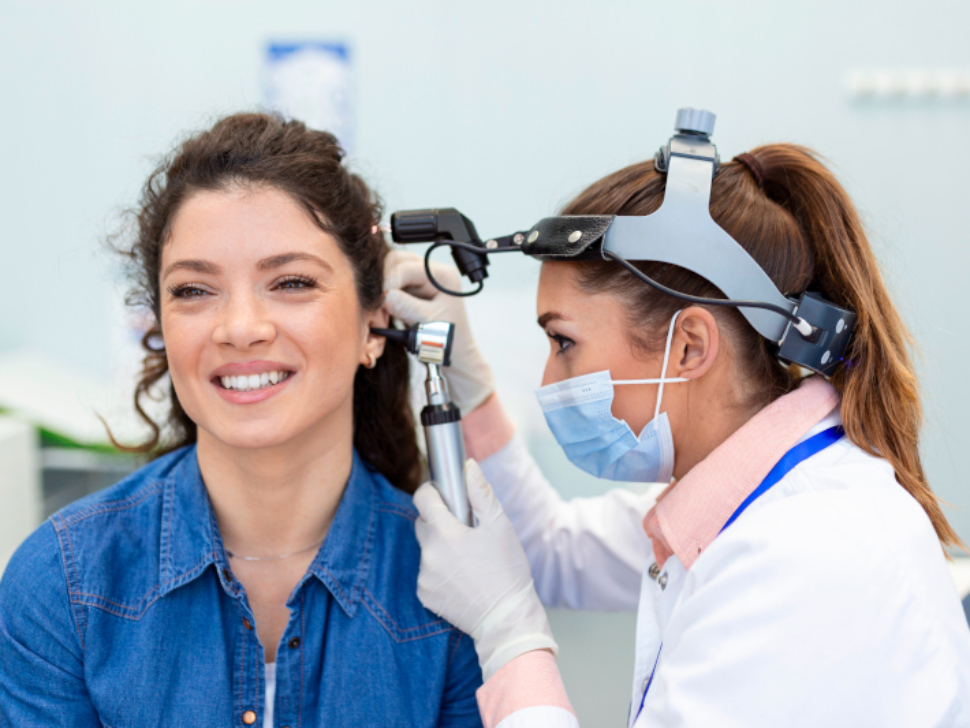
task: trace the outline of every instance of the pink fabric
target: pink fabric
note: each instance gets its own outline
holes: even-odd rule
[[[787,451],[839,404],[840,398],[833,386],[821,377],[815,376],[805,380],[798,389],[778,399],[756,415],[681,479],[663,493],[644,519],[643,526],[652,543],[656,562],[660,567],[675,553],[688,570],[697,558],[714,539],[735,510],[760,483]]]
[[[566,694],[554,656],[546,650],[535,650],[523,654],[510,661],[491,677],[476,693],[484,728],[493,728],[510,714],[529,707],[542,706],[559,707],[575,714]]]
[[[511,439],[515,431],[515,427],[505,412],[497,395],[493,393],[484,403],[462,418],[462,428],[467,458],[468,457],[480,462],[505,446]]]

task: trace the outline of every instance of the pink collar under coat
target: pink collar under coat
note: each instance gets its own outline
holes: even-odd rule
[[[748,495],[759,485],[778,461],[815,425],[840,404],[840,398],[834,387],[821,376],[807,378],[796,390],[772,402],[733,434],[684,476],[666,489],[644,519],[643,526],[652,543],[657,565],[661,567],[675,553],[685,568],[689,569],[697,558],[718,534],[723,526]]]

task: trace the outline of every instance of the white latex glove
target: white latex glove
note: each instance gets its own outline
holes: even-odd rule
[[[456,328],[451,357],[452,363],[447,372],[450,394],[464,415],[468,414],[484,402],[494,390],[494,377],[490,368],[480,353],[473,339],[462,299],[442,293],[431,284],[426,275],[423,258],[403,250],[393,250],[386,257],[384,272],[385,306],[391,315],[409,325],[437,320],[447,321],[455,324]],[[431,265],[435,280],[451,290],[461,290],[461,278],[457,268],[432,261]]]
[[[478,519],[478,527],[470,528],[461,523],[450,513],[437,490],[429,483],[423,484],[414,495],[414,503],[421,515],[414,526],[422,551],[417,595],[424,606],[473,638],[486,681],[512,659],[528,651],[546,648],[558,656],[558,647],[552,635],[546,615],[535,590],[527,558],[511,524],[476,462],[468,460],[465,465],[465,477],[471,506]]]

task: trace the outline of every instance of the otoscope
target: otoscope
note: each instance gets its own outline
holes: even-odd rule
[[[465,451],[461,425],[461,414],[457,405],[450,400],[447,383],[440,368],[449,366],[455,327],[451,322],[433,321],[414,325],[406,329],[371,328],[371,332],[393,342],[401,344],[428,368],[425,386],[428,403],[421,411],[420,416],[425,435],[431,482],[440,493],[444,502],[455,517],[467,526],[474,526],[464,478]]]

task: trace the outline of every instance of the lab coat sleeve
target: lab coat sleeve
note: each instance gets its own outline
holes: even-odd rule
[[[861,501],[854,507],[842,493],[819,493],[792,498],[743,515],[702,554],[686,575],[678,607],[666,627],[656,675],[636,727],[678,725],[735,728],[842,726],[943,726],[970,725],[963,698],[968,686],[964,643],[954,642],[925,590],[910,587],[919,576],[907,563],[907,549],[896,549],[873,535],[860,514],[871,505]],[[930,550],[940,547],[931,529],[918,542]],[[938,553],[928,554],[922,563],[943,562]],[[932,529],[924,514],[912,518]]]
[[[24,542],[11,559],[0,582],[0,725],[24,727],[37,726],[61,726],[65,728],[96,728],[102,725],[89,697],[85,682],[81,638],[68,597],[64,568],[54,527],[48,520]]]
[[[642,572],[652,555],[651,543],[642,526],[642,520],[654,503],[659,487],[640,495],[623,488],[616,488],[601,496],[564,501],[545,478],[517,435],[497,452],[480,462],[482,469],[512,523],[528,557],[539,597],[546,606],[605,611],[637,610]]]

